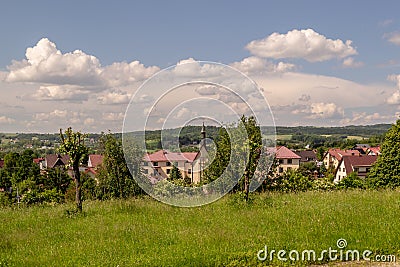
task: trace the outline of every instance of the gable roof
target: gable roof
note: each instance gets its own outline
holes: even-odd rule
[[[380,154],[380,146],[376,146],[378,147],[370,147],[368,150],[368,151],[373,153],[377,155]]]
[[[46,155],[45,159],[47,168],[55,168],[53,167],[58,166],[67,165],[69,162],[69,157],[68,155],[50,154],[48,155]]]
[[[297,155],[301,157],[301,161],[304,162],[316,160],[316,155],[315,151],[311,150],[305,150],[301,151],[294,151]]]
[[[145,155],[144,158],[145,161],[158,162],[179,161],[184,161],[193,162],[196,157],[196,155],[199,153],[195,152],[181,152],[183,153],[177,152],[171,152],[167,150],[160,150],[154,153]]]
[[[360,151],[356,150],[344,150],[333,148],[335,149],[329,149],[327,153],[328,153],[332,156],[336,158],[336,159],[340,161],[341,160],[343,156],[358,156],[360,155]]]
[[[347,175],[351,173],[355,167],[369,167],[377,160],[377,156],[375,155],[361,155],[357,156],[343,156],[341,163],[343,161],[345,166],[346,172]]]
[[[301,159],[301,156],[298,155],[289,149],[284,146],[278,146],[275,155],[277,159]]]
[[[33,161],[34,163],[38,164],[45,159],[43,158],[34,158]]]
[[[102,165],[103,159],[103,155],[95,154],[90,154],[89,156],[88,163],[88,167],[95,168],[99,166],[101,163]]]

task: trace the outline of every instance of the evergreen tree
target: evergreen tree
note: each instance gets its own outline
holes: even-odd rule
[[[178,180],[183,179],[181,172],[175,165],[173,165],[169,178],[169,180],[175,181]]]

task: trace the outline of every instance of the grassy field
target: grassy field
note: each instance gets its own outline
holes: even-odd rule
[[[271,249],[300,250],[311,249],[321,251],[330,247],[336,248],[336,241],[340,238],[346,238],[348,245],[345,249],[371,250],[375,253],[400,255],[400,191],[338,191],[336,192],[309,192],[297,194],[264,194],[254,196],[253,204],[245,204],[237,200],[236,196],[230,195],[212,204],[196,208],[180,208],[168,206],[148,198],[99,202],[84,202],[84,215],[68,216],[65,211],[73,207],[67,204],[54,206],[22,208],[4,208],[0,210],[0,266],[255,266],[269,263],[257,261],[257,252],[267,246]],[[270,265],[277,265],[281,263],[276,260]],[[295,264],[306,264],[304,261]]]

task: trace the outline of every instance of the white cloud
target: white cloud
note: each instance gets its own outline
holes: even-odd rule
[[[93,125],[95,122],[96,121],[92,118],[87,118],[84,120],[84,124],[87,125]]]
[[[217,95],[220,91],[221,90],[217,87],[213,85],[204,85],[197,87],[195,90],[198,94],[203,96],[212,95]]]
[[[398,91],[394,92],[387,100],[387,103],[393,105],[400,104],[400,91]]]
[[[400,32],[390,32],[392,33],[388,33],[384,35],[384,39],[385,37],[389,42],[394,44],[396,45],[400,45]]]
[[[344,42],[339,39],[333,40],[327,38],[311,29],[301,30],[294,29],[285,34],[274,33],[263,39],[251,41],[246,47],[252,54],[261,57],[278,59],[283,58],[302,58],[308,61],[313,62],[325,61],[335,58],[344,58],[358,53],[352,45],[352,41],[348,40]]]
[[[400,75],[392,74],[394,75],[390,75],[386,78],[390,81],[396,82],[396,84],[398,88],[392,95],[387,98],[386,102],[389,104],[393,105],[400,104]]]
[[[30,47],[26,49],[26,59],[19,61],[13,61],[8,68],[9,71],[4,80],[11,83],[17,82],[34,83],[40,84],[40,88],[35,95],[38,98],[48,100],[66,100],[87,99],[90,92],[96,93],[113,87],[124,86],[143,80],[149,77],[159,70],[159,67],[146,67],[138,61],[134,61],[130,63],[124,62],[117,62],[108,66],[102,67],[98,59],[94,56],[86,54],[80,50],[75,51],[63,54],[54,43],[43,37],[34,47]]]
[[[34,117],[37,120],[47,120],[57,118],[66,118],[68,115],[68,111],[66,110],[62,110],[56,109],[51,112],[44,112],[35,114]]]
[[[121,91],[122,90],[111,90],[113,91],[109,91],[104,94],[97,97],[98,102],[102,104],[125,104],[129,103],[131,96],[129,93]]]
[[[339,108],[335,103],[312,103],[310,113],[311,113],[310,118],[331,118],[338,115],[339,116],[343,116],[343,110],[340,106]]]
[[[124,113],[120,112],[121,113],[109,112],[107,113],[103,113],[102,118],[104,119],[102,120],[111,121],[119,121],[123,119],[124,117]]]
[[[361,67],[365,64],[363,62],[355,61],[353,57],[349,57],[349,58],[344,59],[342,65],[345,68],[356,68]]]
[[[39,100],[62,100],[79,101],[83,101],[88,99],[90,91],[86,90],[81,87],[77,86],[65,85],[45,85],[39,87],[33,95],[33,97]]]
[[[15,122],[15,120],[6,116],[0,116],[0,124],[11,124]]]
[[[373,114],[369,114],[366,112],[353,112],[351,118],[345,118],[340,121],[341,124],[348,125],[350,124],[357,125],[381,123],[383,121],[391,120],[396,117],[392,115],[383,115],[377,112],[371,113]]]
[[[256,74],[260,74],[268,72],[285,72],[294,70],[297,67],[293,64],[289,63],[280,62],[276,64],[265,59],[258,57],[253,56],[245,58],[241,61],[230,64],[231,66],[248,75]]]
[[[177,111],[176,118],[180,118],[179,119],[188,117],[191,113],[189,109],[185,107],[181,108],[178,112]]]

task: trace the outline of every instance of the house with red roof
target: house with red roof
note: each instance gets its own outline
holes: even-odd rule
[[[300,167],[300,163],[301,157],[291,150],[284,146],[279,146],[276,148],[275,155],[278,164],[277,169],[277,173],[280,174],[292,169],[295,170],[299,168]]]
[[[368,148],[368,150],[366,152],[367,155],[379,155],[381,154],[380,150],[380,146],[375,146],[377,147],[372,147]]]
[[[333,168],[336,170],[343,156],[358,156],[361,154],[359,150],[343,150],[336,148],[332,148],[334,149],[329,149],[325,154],[323,160],[323,165],[324,163],[326,169]]]
[[[377,155],[353,155],[349,156],[343,156],[341,160],[335,173],[335,177],[334,181],[336,184],[353,172],[357,173],[358,177],[362,178],[366,178],[368,174],[373,163],[375,163],[377,159]]]
[[[174,165],[181,171],[183,177],[187,177],[191,178],[192,182],[196,182],[197,179],[193,179],[194,172],[193,174],[194,163],[198,152],[173,152],[166,150],[160,150],[154,153],[145,155],[143,159],[142,166],[145,174],[149,176],[152,182],[163,179],[168,178]]]

